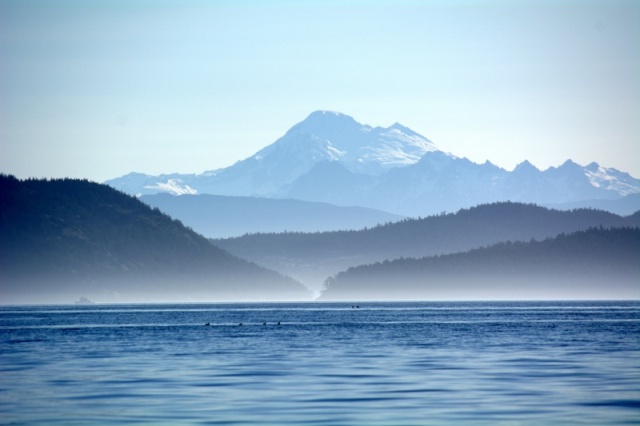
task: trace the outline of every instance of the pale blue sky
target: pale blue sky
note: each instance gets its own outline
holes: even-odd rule
[[[509,170],[526,158],[543,170],[570,158],[584,165],[592,161],[640,176],[640,1],[485,1],[133,1],[58,1],[0,0],[0,171],[23,177],[83,177],[100,181],[135,171],[153,174],[176,172],[195,173],[228,166],[271,143],[314,110],[325,109],[343,112],[366,124],[388,126],[398,121],[429,138],[444,150],[480,163],[488,160]]]

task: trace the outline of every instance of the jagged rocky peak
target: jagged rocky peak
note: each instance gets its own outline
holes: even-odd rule
[[[515,167],[513,172],[516,173],[536,172],[540,172],[540,170],[527,160],[524,160],[524,161],[520,163]]]
[[[577,169],[582,167],[571,159],[567,159],[562,165],[557,168],[560,169]]]
[[[585,166],[585,170],[586,169],[590,171],[597,171],[600,167],[600,165],[596,162],[592,162]]]

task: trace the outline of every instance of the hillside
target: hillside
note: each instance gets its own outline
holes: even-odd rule
[[[100,302],[156,301],[280,300],[308,298],[307,292],[299,283],[236,257],[212,245],[208,240],[157,210],[149,207],[133,197],[126,195],[107,186],[82,180],[19,180],[3,174],[0,178],[0,242],[2,303],[69,303],[82,295]]]
[[[640,228],[591,229],[540,241],[503,243],[462,253],[418,259],[402,259],[351,268],[327,280],[327,288],[320,300],[362,300],[395,299],[453,300],[550,299],[640,299]]]
[[[324,203],[310,202],[288,199],[273,199],[253,197],[242,197],[220,196],[207,194],[197,195],[188,194],[177,196],[167,194],[141,195],[140,200],[149,205],[157,208],[203,235],[210,238],[224,238],[240,236],[249,233],[260,233],[293,231],[298,232],[311,232],[337,230],[359,229],[387,222],[401,220],[403,217],[371,209],[359,207],[341,207]]]
[[[640,222],[639,214],[623,217],[607,212],[586,209],[559,211],[532,205],[516,203],[495,203],[461,210],[454,214],[445,214],[418,219],[410,219],[358,231],[314,233],[258,234],[237,238],[214,240],[215,244],[234,254],[294,277],[316,291],[320,289],[325,278],[353,266],[406,257],[420,257],[459,252],[504,241],[526,241],[545,238],[598,226],[611,227],[638,226]]]

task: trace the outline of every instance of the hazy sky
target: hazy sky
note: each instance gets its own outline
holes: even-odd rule
[[[640,176],[640,2],[634,0],[518,1],[184,1],[86,0],[58,1],[0,0],[0,171],[22,177],[83,177],[100,181],[135,171],[153,174],[176,172],[195,173],[228,166],[271,143],[314,110],[325,109],[344,112],[364,124],[388,126],[397,121],[428,137],[443,150],[479,162],[490,161],[509,170],[526,158],[543,170],[570,158],[583,165],[593,161]]]

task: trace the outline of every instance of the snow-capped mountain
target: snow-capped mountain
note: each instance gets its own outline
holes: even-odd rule
[[[105,182],[113,187],[132,194],[139,195],[167,192],[177,195],[183,194],[204,193],[223,195],[266,196],[277,196],[283,187],[292,183],[299,177],[310,171],[314,165],[324,161],[337,161],[353,172],[376,176],[387,170],[416,163],[425,153],[438,150],[434,144],[424,137],[397,123],[387,128],[373,127],[356,122],[352,117],[336,112],[316,111],[294,126],[275,142],[259,151],[252,156],[236,163],[228,168],[206,172],[200,175],[181,175],[177,174],[152,176],[134,173]]]
[[[307,119],[291,128],[280,140],[263,150],[272,152],[278,149],[283,145],[298,144],[299,140],[307,136],[315,139],[321,144],[326,155],[323,159],[328,160],[338,161],[351,171],[374,175],[379,174],[391,168],[409,165],[418,162],[426,152],[438,151],[437,147],[428,139],[397,123],[387,128],[375,127],[358,123],[352,117],[336,112],[318,111],[311,114]]]
[[[105,182],[115,188],[138,195],[166,192],[174,194],[206,194],[287,198],[368,207],[408,216],[423,216],[480,204],[506,200],[544,204],[574,203],[589,200],[611,200],[640,192],[640,180],[620,171],[593,163],[584,167],[569,160],[560,166],[541,171],[526,160],[510,172],[489,162],[478,164],[439,150],[434,143],[423,136],[397,123],[385,128],[360,124],[351,117],[337,112],[316,111],[294,126],[276,141],[251,156],[229,167],[196,175],[175,174],[151,176],[134,173]]]

